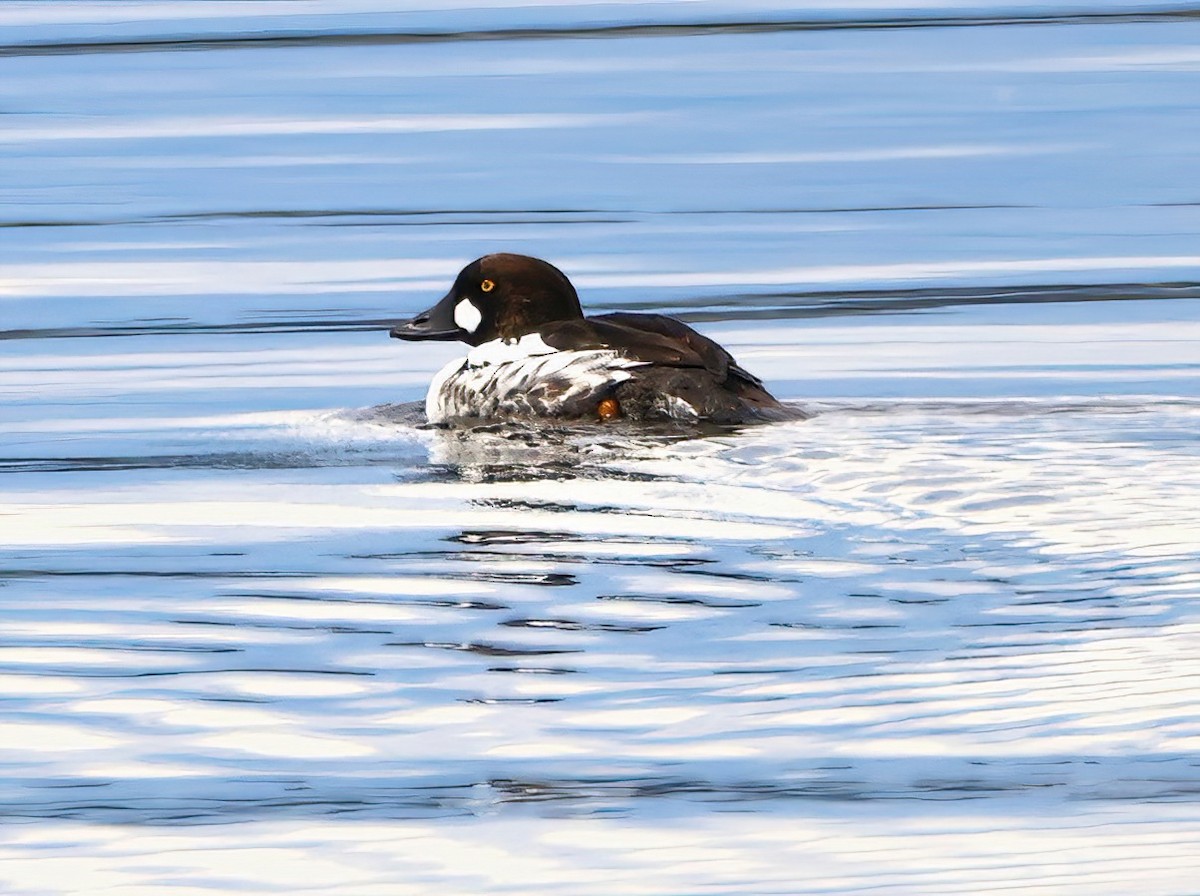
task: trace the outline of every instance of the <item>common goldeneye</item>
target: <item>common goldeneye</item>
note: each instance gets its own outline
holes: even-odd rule
[[[440,424],[466,419],[500,420],[539,417],[572,420],[644,420],[733,423],[792,418],[804,415],[784,407],[721,346],[677,320],[657,314],[613,313],[584,318],[575,288],[561,271],[544,260],[502,252],[477,259],[461,271],[448,294],[430,309],[391,329],[390,336],[407,340],[459,340],[473,346],[466,358],[453,361],[434,376],[425,399],[428,422]]]

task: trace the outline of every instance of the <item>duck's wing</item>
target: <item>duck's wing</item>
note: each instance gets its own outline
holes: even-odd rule
[[[761,381],[743,369],[723,347],[678,320],[662,315],[617,312],[593,317],[553,323],[540,330],[541,339],[549,345],[560,350],[583,349],[610,349],[633,361],[672,367],[701,368],[710,372],[719,384],[732,377],[761,388]]]

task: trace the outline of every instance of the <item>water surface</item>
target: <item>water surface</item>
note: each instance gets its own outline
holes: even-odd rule
[[[1200,194],[1194,192],[1200,25],[1191,6],[1008,4],[651,4],[444,7],[368,3],[0,4],[0,491],[0,880],[6,893],[868,893],[1192,893],[1198,871],[1200,491]],[[811,420],[703,433],[504,427],[454,433],[423,428],[418,401],[456,346],[391,342],[385,328],[441,295],[465,261],[497,249],[545,256],[572,275],[589,310],[658,310],[692,321]]]

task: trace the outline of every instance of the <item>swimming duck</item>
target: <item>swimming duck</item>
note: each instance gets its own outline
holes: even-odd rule
[[[494,420],[535,418],[740,423],[798,416],[779,403],[755,376],[742,369],[724,348],[683,323],[664,315],[617,312],[585,318],[574,286],[560,270],[541,259],[500,252],[477,259],[461,270],[449,292],[434,307],[392,328],[390,336],[406,340],[459,340],[472,347],[465,359],[454,360],[434,376],[427,393],[426,410],[429,423],[446,424],[461,420]]]

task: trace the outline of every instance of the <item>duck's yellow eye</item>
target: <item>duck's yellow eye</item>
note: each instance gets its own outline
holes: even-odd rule
[[[486,279],[481,282],[480,287],[482,291],[486,293],[490,292],[494,289],[495,285],[494,280]]]

